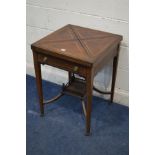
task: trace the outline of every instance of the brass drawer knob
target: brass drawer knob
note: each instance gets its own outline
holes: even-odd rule
[[[42,64],[45,64],[47,60],[47,57],[44,57],[43,60]]]
[[[79,67],[78,69],[78,66],[74,66],[73,70],[74,72],[78,71]]]

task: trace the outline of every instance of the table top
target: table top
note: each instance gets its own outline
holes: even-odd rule
[[[70,24],[63,27],[43,38],[36,42],[31,45],[31,48],[36,51],[43,53],[60,58],[77,62],[84,64],[94,64],[100,57],[104,57],[104,56],[110,47],[120,44],[118,43],[122,40],[122,36],[106,32],[91,29],[73,25],[70,25]]]

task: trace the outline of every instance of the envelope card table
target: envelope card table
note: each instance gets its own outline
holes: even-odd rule
[[[109,104],[113,102],[116,77],[117,68],[120,43],[122,39],[122,36],[106,32],[91,29],[73,25],[69,24],[52,33],[36,42],[31,45],[31,48],[33,52],[34,64],[38,94],[39,98],[40,107],[40,111],[42,116],[44,115],[44,105],[51,103],[60,98],[61,96],[66,94],[76,96],[80,98],[85,116],[86,120],[86,135],[90,134],[91,119],[92,103],[92,95],[94,90],[100,93],[110,95],[110,100]],[[45,64],[51,66],[67,71],[68,71],[68,83],[62,85],[62,91],[58,95],[53,98],[49,100],[44,100],[43,97],[42,85],[41,68],[41,64]],[[97,88],[93,86],[93,80],[96,74],[103,68],[108,61],[113,60],[113,68],[112,77],[111,90],[107,92],[102,91]]]

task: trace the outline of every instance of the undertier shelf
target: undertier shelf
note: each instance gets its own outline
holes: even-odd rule
[[[63,86],[63,94],[65,94],[75,96],[82,98],[84,98],[86,95],[86,82],[85,81],[81,79],[76,78],[74,79],[69,83],[67,83],[67,84]]]

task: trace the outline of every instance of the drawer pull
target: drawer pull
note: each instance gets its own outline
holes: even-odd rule
[[[44,57],[42,64],[45,64],[47,60],[47,57]]]
[[[73,70],[74,72],[78,71],[79,67],[78,69],[78,66],[74,66]]]

